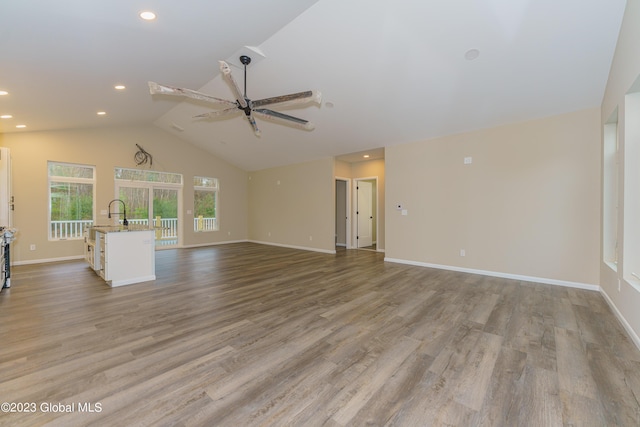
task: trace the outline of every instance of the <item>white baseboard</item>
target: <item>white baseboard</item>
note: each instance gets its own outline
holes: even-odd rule
[[[601,289],[601,293],[616,316],[622,325],[635,345],[640,351],[640,337],[636,333],[631,326],[623,316],[616,306],[613,301],[609,296],[604,289]]]
[[[249,240],[249,242],[253,243],[266,245],[271,246],[275,246],[302,250],[332,254],[336,254],[336,250],[328,250],[316,248],[299,246],[293,245],[280,244],[271,242],[266,242],[253,240]]]
[[[11,265],[23,265],[36,264],[56,262],[74,260],[82,259],[85,257],[82,255],[75,255],[77,256],[72,256],[56,258],[15,261],[12,260]],[[170,249],[193,248],[227,244],[236,243],[245,243],[250,241],[245,239],[246,240],[238,240],[217,242],[213,242],[201,244],[192,245],[176,246],[167,248],[165,249]],[[162,247],[158,247],[157,250],[166,250]]]
[[[600,291],[600,286],[598,285],[588,284],[576,282],[553,279],[531,276],[520,275],[514,274],[474,269],[452,266],[419,262],[385,257],[384,261],[403,264],[419,266],[447,270],[468,273],[488,276],[504,278],[530,282],[547,284],[596,291]]]
[[[250,241],[246,239],[242,240],[223,241],[217,242],[213,242],[198,244],[191,245],[187,245],[181,246],[184,248],[194,248],[212,246],[228,244],[239,243],[245,243]]]
[[[108,284],[112,287],[117,287],[122,286],[139,283],[143,282],[152,281],[156,280],[156,276],[154,273],[153,275],[141,276],[139,277],[122,280],[116,281],[112,281]]]
[[[10,265],[23,265],[36,264],[56,262],[73,260],[84,259],[84,255],[80,255],[76,256],[73,256],[56,258],[42,259],[31,260],[19,261],[12,261]]]

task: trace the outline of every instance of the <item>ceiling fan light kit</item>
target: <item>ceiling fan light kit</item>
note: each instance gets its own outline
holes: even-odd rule
[[[229,115],[243,113],[251,126],[256,136],[260,136],[261,133],[253,116],[276,123],[282,124],[309,131],[315,128],[313,124],[306,120],[262,107],[276,105],[281,107],[302,104],[315,103],[320,105],[322,97],[320,92],[314,90],[255,100],[249,99],[246,94],[247,72],[247,67],[251,62],[251,57],[242,54],[239,58],[244,67],[244,94],[240,89],[232,74],[229,65],[224,61],[219,61],[222,77],[230,88],[236,100],[232,101],[211,96],[194,90],[174,87],[160,84],[153,82],[148,82],[151,95],[167,95],[180,96],[210,103],[224,108],[218,110],[194,116],[196,118],[213,119]]]

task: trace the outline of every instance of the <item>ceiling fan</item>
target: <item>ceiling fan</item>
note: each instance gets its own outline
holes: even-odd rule
[[[243,113],[252,127],[256,136],[260,136],[260,131],[255,120],[254,116],[271,121],[275,123],[283,124],[306,130],[313,130],[315,126],[309,121],[263,107],[277,104],[280,107],[313,102],[320,104],[322,94],[318,91],[307,91],[256,100],[249,99],[246,94],[246,79],[247,66],[252,61],[249,56],[243,55],[239,58],[244,67],[244,93],[242,93],[232,74],[229,65],[224,61],[219,61],[222,77],[229,86],[236,101],[231,101],[215,97],[193,90],[163,85],[153,82],[148,82],[151,95],[159,94],[181,96],[206,102],[221,106],[226,108],[194,116],[194,118],[217,118],[229,115]]]

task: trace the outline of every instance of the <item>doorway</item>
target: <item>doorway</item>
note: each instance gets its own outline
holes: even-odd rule
[[[138,182],[117,185],[116,190],[119,199],[123,200],[128,208],[127,213],[128,220],[130,224],[148,225],[156,228],[155,243],[156,248],[169,248],[179,246],[179,215],[180,189],[155,184]]]
[[[363,178],[354,180],[355,206],[354,205],[355,215],[355,247],[359,249],[377,250],[377,220],[378,216],[377,193],[377,177],[371,177],[369,178]]]
[[[352,181],[348,178],[343,178],[335,177],[335,246],[338,247],[351,248],[351,229],[349,216],[350,208],[350,183]]]

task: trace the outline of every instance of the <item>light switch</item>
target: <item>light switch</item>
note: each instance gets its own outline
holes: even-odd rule
[[[465,157],[464,160],[464,164],[472,164],[472,157]]]
[[[408,215],[408,211],[407,209],[403,209],[401,212],[401,213],[403,216],[407,216]]]

